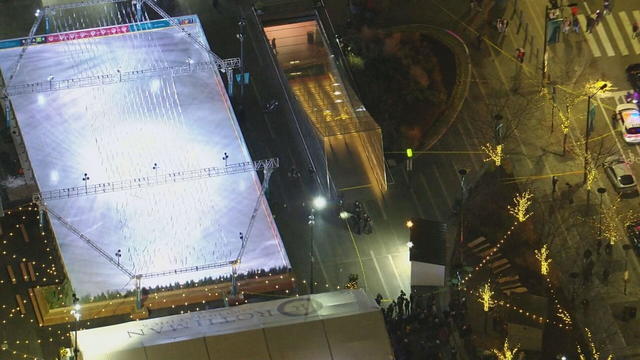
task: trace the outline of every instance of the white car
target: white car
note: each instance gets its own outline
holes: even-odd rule
[[[623,131],[623,138],[626,143],[632,144],[636,144],[640,143],[640,112],[636,104],[629,103],[617,106],[616,111],[618,120],[620,120],[623,126],[622,133]]]
[[[604,171],[617,192],[621,194],[637,194],[637,185],[633,174],[630,165],[620,157],[615,155],[606,159],[604,163]]]

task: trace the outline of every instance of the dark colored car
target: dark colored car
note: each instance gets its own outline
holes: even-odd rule
[[[635,63],[637,64],[632,64],[627,67],[625,71],[626,72],[628,81],[635,91],[639,91],[640,93],[640,63]]]
[[[626,228],[627,237],[636,254],[636,255],[640,255],[640,220],[636,220],[636,221],[632,223],[627,225]]]

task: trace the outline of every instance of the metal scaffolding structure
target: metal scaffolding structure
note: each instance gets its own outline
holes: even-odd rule
[[[33,194],[32,198],[34,203],[41,205],[48,201],[96,195],[144,188],[148,187],[180,182],[197,180],[201,179],[247,172],[252,171],[267,170],[271,171],[279,166],[279,158],[271,158],[269,159],[230,164],[224,167],[212,167],[190,170],[167,173],[150,176],[104,183],[45,191]]]
[[[49,208],[42,208],[41,206],[40,210],[46,210],[48,214],[59,222],[75,235],[92,248],[99,253],[99,254],[127,276],[132,279],[136,276],[132,272],[123,266],[115,259],[93,241],[90,239],[79,230],[68,222],[61,216],[56,213]]]
[[[44,80],[25,84],[11,85],[28,48],[33,42],[37,30],[42,20],[55,13],[56,10],[63,10],[103,4],[125,2],[129,0],[90,0],[82,2],[45,6],[43,11],[37,10],[35,14],[36,18],[29,32],[28,37],[24,40],[24,44],[2,92],[2,97],[7,98],[11,96],[34,93],[113,84],[128,81],[134,81],[151,77],[185,75],[197,71],[210,71],[214,67],[227,75],[227,80],[231,89],[233,81],[233,68],[240,68],[241,58],[222,59],[205,44],[200,41],[177,21],[168,14],[152,0],[141,0],[137,6],[139,12],[142,4],[146,4],[166,20],[174,27],[182,32],[187,38],[211,57],[213,61],[169,67],[152,67],[148,69],[112,73],[88,77],[57,80]]]

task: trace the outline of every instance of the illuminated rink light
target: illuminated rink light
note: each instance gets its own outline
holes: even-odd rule
[[[109,85],[12,96],[12,102],[40,191],[156,176],[154,164],[159,164],[163,173],[225,165],[219,155],[227,151],[231,163],[252,161],[225,92],[225,87],[218,71],[195,71],[181,76],[159,76]],[[237,256],[241,243],[237,234],[246,230],[261,189],[259,179],[255,171],[219,177],[70,199],[48,201],[46,205],[98,245],[109,255],[121,249],[120,264],[135,274],[141,274],[229,261]],[[28,48],[13,84],[23,84],[39,81],[53,75],[57,80],[145,69],[161,66],[185,66],[187,56],[195,63],[209,61],[205,54],[175,28],[162,28],[151,31],[45,44]],[[124,291],[134,288],[134,282],[55,219],[50,218],[67,273],[78,296],[95,295],[109,291]],[[290,266],[266,200],[262,199],[239,272]],[[142,280],[142,287],[152,287],[231,274],[231,267],[214,269]],[[0,49],[0,66],[4,75],[12,67],[20,48]],[[198,22],[185,26],[194,36],[207,43]],[[86,172],[89,178],[85,183],[82,179]]]

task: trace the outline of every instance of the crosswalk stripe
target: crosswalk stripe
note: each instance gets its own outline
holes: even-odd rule
[[[623,56],[629,55],[629,52],[626,46],[622,35],[618,27],[614,18],[613,14],[604,16],[606,22],[608,23],[613,34],[613,36],[620,51]]]
[[[587,29],[586,24],[586,19],[585,15],[579,14],[578,15],[578,19],[580,23],[582,29],[583,29],[585,37],[594,57],[598,57],[602,56],[602,55],[596,42],[594,38],[593,34],[588,33],[586,30]]]
[[[604,28],[602,25],[596,25],[595,28],[603,45],[608,56],[615,56],[615,52],[608,37]]]
[[[636,54],[640,54],[640,41],[637,39],[633,39],[632,26],[632,25],[626,13],[627,12],[620,12],[618,13],[622,23],[622,25],[626,30],[627,35],[631,42],[633,49]]]

